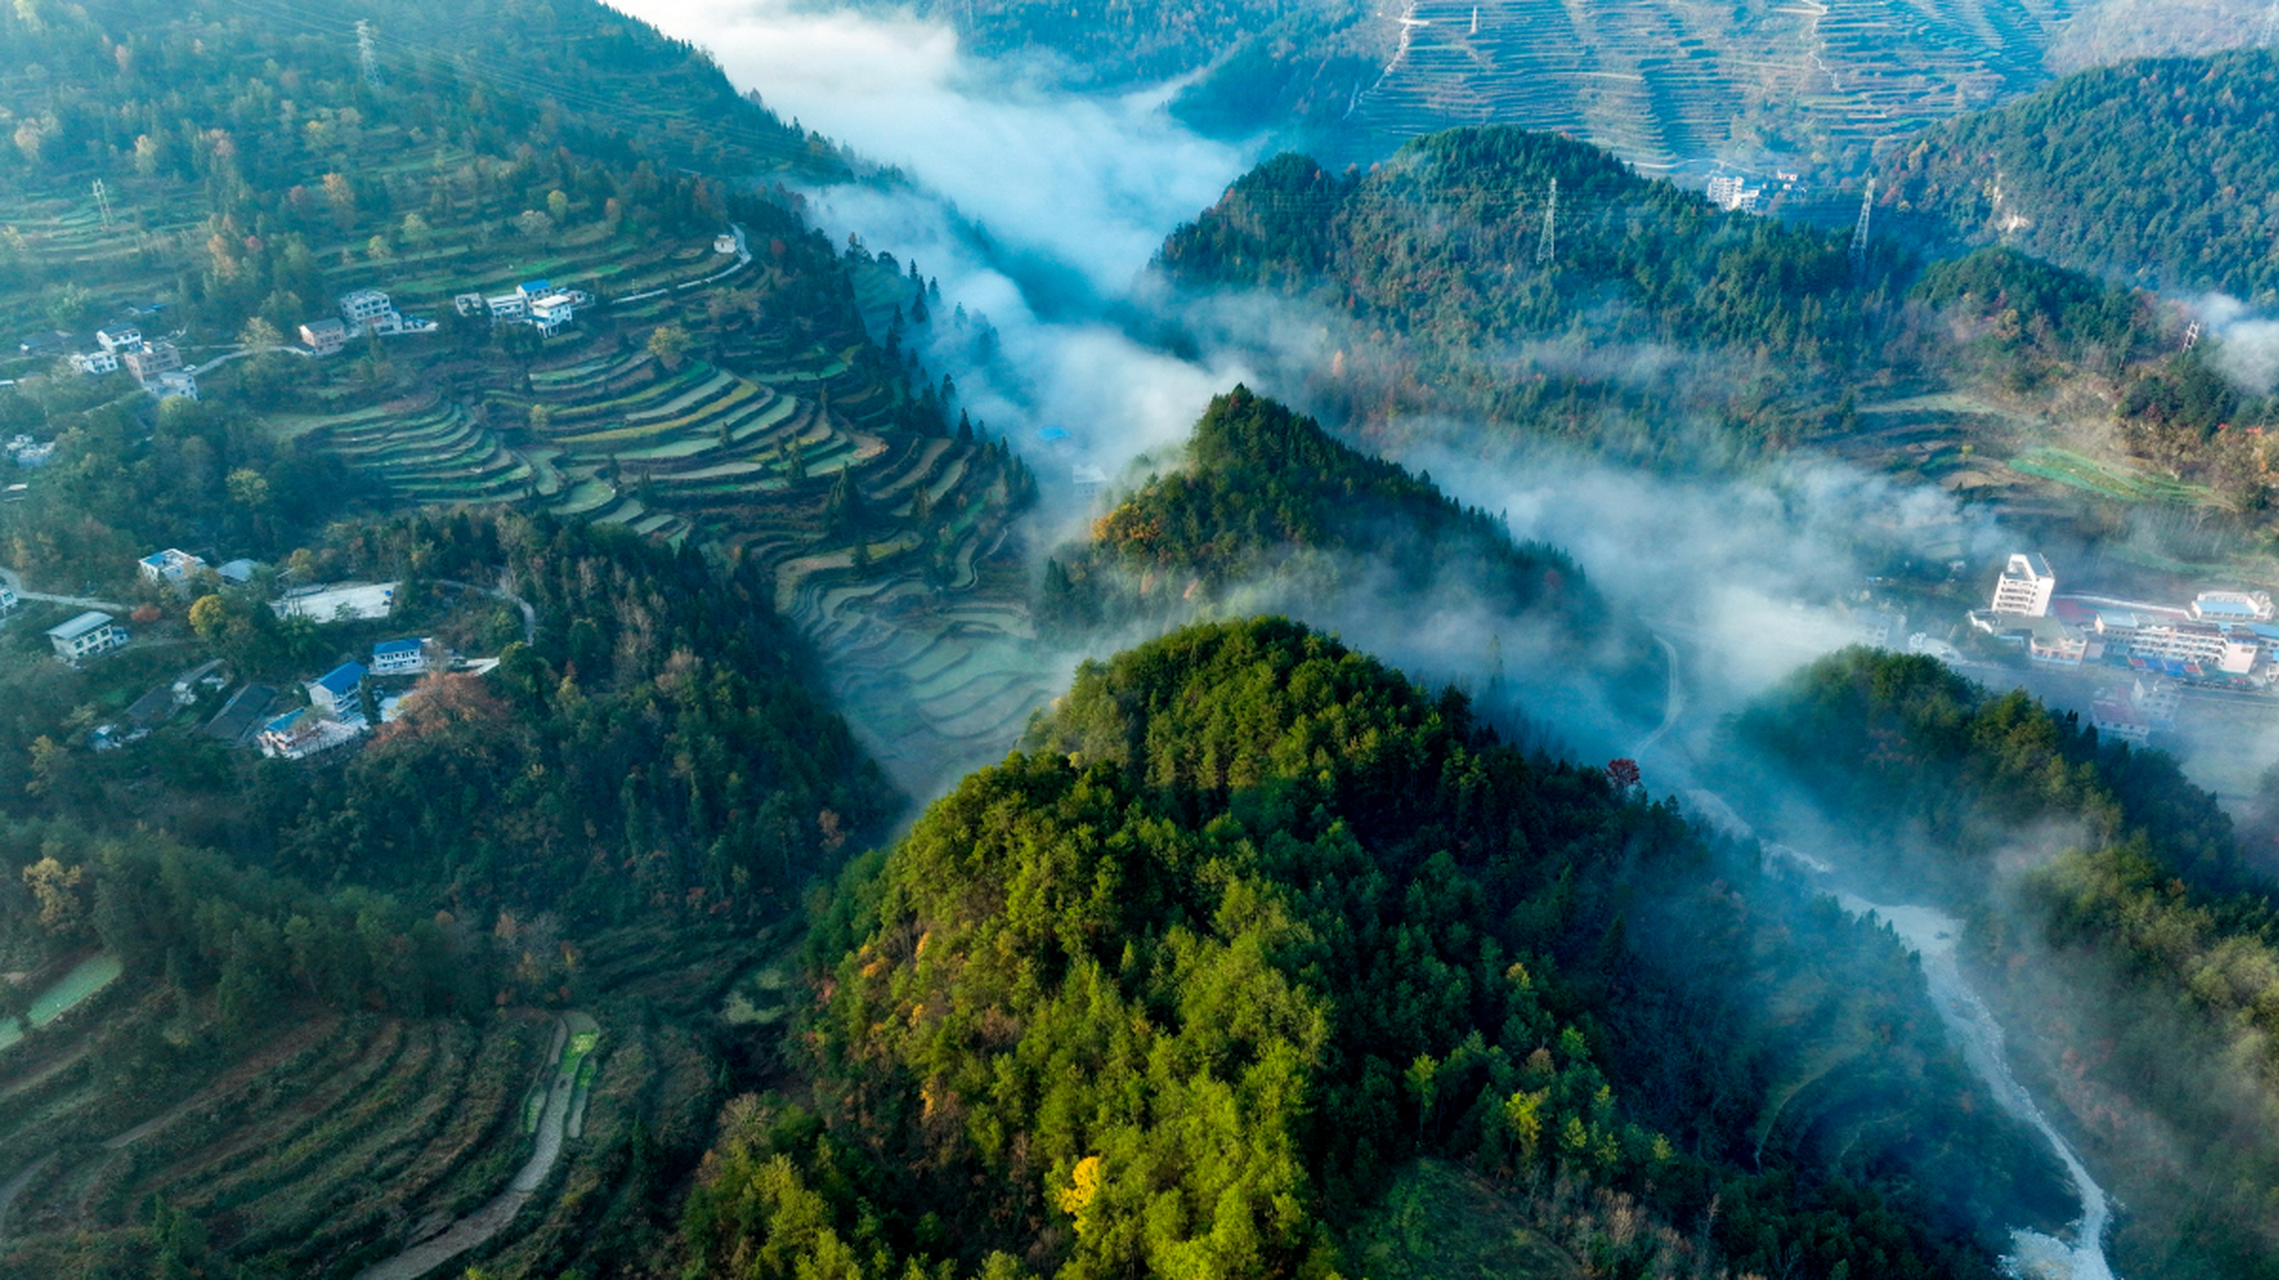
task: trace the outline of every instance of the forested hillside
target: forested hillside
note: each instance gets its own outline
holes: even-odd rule
[[[822,997],[807,1040],[813,1092],[740,1099],[687,1207],[693,1276],[896,1275],[909,1266],[980,1275],[1353,1275],[1370,1246],[1369,1208],[1396,1184],[1412,1206],[1441,1175],[1417,1175],[1419,1157],[1461,1162],[1496,1189],[1485,1211],[1593,1274],[1710,1276],[1801,1267],[1813,1275],[1991,1276],[1987,1255],[1950,1232],[1964,1211],[1943,1168],[1985,1194],[2018,1168],[2017,1152],[1984,1135],[1938,1151],[1864,1077],[1896,1071],[1949,1098],[1968,1095],[1889,937],[1829,910],[1774,924],[1784,890],[1738,867],[1636,786],[1627,760],[1601,770],[1526,758],[1476,726],[1461,695],[1434,698],[1360,654],[1283,620],[1191,628],[1084,670],[1019,753],[967,779],[890,852],[851,869],[810,940]],[[1857,1018],[1882,1030],[1862,1045],[1809,1041]],[[1816,961],[1890,972],[1818,988]],[[1802,1022],[1747,1013],[1774,990]],[[1473,1260],[1452,1240],[1439,1264],[1461,1273]],[[1686,954],[1641,940],[1684,937]],[[1810,1080],[1783,1076],[1814,1057]]]
[[[2117,1274],[2241,1278],[2279,1274],[2268,1243],[2275,1224],[2266,1190],[2279,1175],[2279,1145],[2272,1144],[2271,976],[2279,966],[2270,884],[2241,869],[2229,817],[2163,753],[2134,749],[2018,693],[1991,694],[1931,659],[1854,650],[1820,662],[1739,722],[1740,746],[1764,752],[1850,822],[1878,834],[1850,852],[1899,882],[1940,884],[1973,915],[1966,953],[1994,987],[2042,1088],[2066,1110],[2067,1130],[2118,1183],[2114,1192],[2129,1208],[2114,1239]]]
[[[10,652],[11,717],[0,796],[0,949],[30,985],[6,984],[10,1013],[93,953],[120,966],[86,1013],[13,1044],[0,1035],[0,1165],[22,1172],[0,1269],[12,1274],[120,1274],[137,1259],[168,1256],[216,1274],[349,1274],[410,1244],[415,1221],[448,1222],[493,1196],[528,1152],[523,1102],[556,1020],[593,1026],[567,1070],[587,1070],[555,1190],[489,1249],[517,1275],[641,1266],[670,1245],[673,1190],[706,1140],[721,1086],[766,1057],[778,1019],[768,988],[738,987],[783,947],[780,926],[808,881],[876,837],[900,802],[813,687],[812,665],[761,573],[602,526],[464,514],[337,526],[316,567],[396,579],[400,625],[441,625],[457,642],[504,645],[490,674],[430,674],[346,760],[295,761],[232,750],[203,731],[219,693],[122,751],[90,752],[70,729],[134,696],[133,654],[82,671]],[[205,595],[167,672],[203,653],[285,688],[341,651],[344,625],[277,618],[259,591]],[[333,1088],[353,1089],[354,1106],[319,1104]],[[149,1217],[153,1195],[185,1218]],[[514,593],[489,602],[467,580]]]
[[[1217,205],[1167,239],[1158,263],[1169,279],[1191,290],[1262,286],[1327,311],[1340,351],[1315,377],[1319,396],[1370,421],[1425,410],[1464,412],[1516,431],[1573,437],[1649,458],[1682,447],[1751,452],[1820,424],[1771,399],[1856,364],[1895,309],[1894,265],[1879,247],[1864,281],[1854,283],[1842,236],[1714,209],[1698,196],[1639,176],[1610,154],[1559,136],[1488,127],[1422,137],[1371,173],[1335,177],[1305,158],[1285,154],[1244,175]],[[1648,358],[1647,348],[1702,352],[1728,367],[1714,379],[1690,378],[1683,355]],[[1555,180],[1559,212],[1549,258],[1543,258],[1543,230]],[[1585,343],[1636,358],[1585,359]],[[1694,418],[1724,419],[1698,440]]]
[[[2279,300],[2279,213],[2269,195],[2279,183],[2279,50],[2226,52],[2202,59],[2151,59],[2082,71],[2007,107],[1960,118],[1928,130],[1910,146],[1892,149],[1882,166],[1878,203],[1902,213],[1902,226],[1924,226],[1973,243],[2000,240],[2064,265],[2169,290],[2220,290],[2261,307]]]

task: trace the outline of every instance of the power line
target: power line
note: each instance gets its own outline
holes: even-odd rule
[[[1849,250],[1850,266],[1855,285],[1864,279],[1867,259],[1874,188],[1874,180],[1871,176],[1867,181],[1860,210]]]
[[[1556,222],[1558,203],[1558,181],[1555,176],[1550,179],[1548,200],[1545,210],[1541,235],[1536,254],[1537,266],[1548,267],[1555,262]]]
[[[368,19],[358,19],[355,24],[359,61],[362,77],[367,87],[377,89],[379,85],[379,72],[372,27]]]

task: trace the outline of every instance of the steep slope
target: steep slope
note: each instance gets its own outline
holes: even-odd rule
[[[1879,1193],[1903,1119],[1830,1125],[1846,1174],[1774,1117],[1754,1147],[1745,1130],[1769,1099],[1759,1076],[1849,1003],[1869,1019],[1810,1108],[1823,1120],[1884,1091],[1841,1100],[1843,1079],[1913,1067],[1924,1098],[1969,1095],[1890,937],[1832,911],[1754,921],[1783,891],[1735,868],[1623,772],[1529,760],[1477,728],[1461,696],[1433,697],[1364,656],[1291,622],[1266,619],[1186,629],[1083,671],[1017,754],[968,778],[891,851],[851,872],[814,935],[820,985],[805,1106],[783,1096],[739,1099],[687,1213],[692,1275],[787,1276],[819,1261],[846,1275],[952,1274],[1322,1276],[1381,1261],[1403,1232],[1358,1216],[1391,1189],[1421,1217],[1451,1196],[1484,1198],[1487,1217],[1520,1223],[1540,1271],[1693,1276],[1775,1270],[1784,1258],[1815,1274],[1989,1276],[1986,1254],[1930,1226],[1940,1212]],[[1838,963],[1867,965],[1843,998],[1786,1002],[1777,1016],[1731,1020],[1780,969]],[[1997,1143],[1962,1160],[1979,1187],[2010,1163]],[[1420,1156],[1469,1164],[1473,1177],[1411,1162]],[[1665,937],[1682,960],[1627,940]]]
[[[1843,855],[1884,882],[1939,896],[1969,917],[1961,954],[2008,1026],[2027,1079],[2129,1211],[2117,1221],[2112,1242],[2116,1274],[2245,1278],[2279,1275],[2270,1189],[2279,1175],[2271,1042],[2278,931],[2269,882],[2242,867],[2230,819],[2212,796],[2185,781],[2171,757],[2100,736],[2075,713],[1977,686],[1932,659],[1851,650],[1817,663],[1740,719],[1734,761],[1758,752],[1781,767],[1775,793],[1800,780],[1845,830],[1874,832]]]
[[[1927,131],[1912,146],[1891,151],[1882,164],[1878,202],[1931,231],[1975,243],[2002,241],[2068,266],[2170,290],[2222,290],[2261,307],[2279,300],[2279,215],[2267,198],[2279,180],[2279,50],[2234,51],[2202,59],[2145,60],[2081,72],[2005,108],[1965,117]]]
[[[1753,384],[1810,392],[1822,378],[1859,360],[1889,308],[1892,264],[1879,247],[1856,282],[1841,237],[1717,209],[1663,181],[1644,179],[1609,153],[1563,138],[1506,128],[1458,129],[1417,140],[1369,174],[1334,177],[1304,157],[1278,156],[1238,180],[1222,200],[1166,240],[1158,266],[1171,281],[1194,292],[1262,286],[1326,312],[1335,356],[1312,376],[1309,394],[1373,423],[1421,411],[1457,412],[1525,430],[1584,438],[1648,456],[1687,442],[1688,418],[1748,402],[1717,429],[1723,449],[1751,448],[1817,424],[1783,420]]]
[[[1087,542],[1064,548],[1047,566],[1038,614],[1048,634],[1119,633],[1136,626],[1160,628],[1232,611],[1281,611],[1398,657],[1413,671],[1491,669],[1491,687],[1474,691],[1484,714],[1501,718],[1564,689],[1604,682],[1618,707],[1642,726],[1657,717],[1666,675],[1642,628],[1611,609],[1573,562],[1555,546],[1515,542],[1499,518],[1449,500],[1430,480],[1333,440],[1316,422],[1239,386],[1208,406],[1176,467],[1118,496]],[[1444,646],[1419,648],[1421,636],[1452,633]]]

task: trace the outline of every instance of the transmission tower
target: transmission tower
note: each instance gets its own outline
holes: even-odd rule
[[[112,227],[113,213],[108,196],[105,182],[97,178],[92,185],[92,194],[98,209],[102,226],[106,231]]]
[[[1867,183],[1849,251],[1850,268],[1856,284],[1865,276],[1874,188],[1874,181],[1871,177]]]
[[[1547,267],[1555,262],[1556,222],[1558,199],[1558,183],[1555,177],[1550,180],[1549,197],[1545,212],[1543,225],[1536,256],[1537,265]]]
[[[379,69],[372,27],[368,20],[360,19],[355,24],[358,47],[358,54],[362,77],[368,87],[377,88],[379,84]]]

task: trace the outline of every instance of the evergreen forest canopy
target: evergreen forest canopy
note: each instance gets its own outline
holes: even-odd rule
[[[1091,625],[1150,603],[1217,599],[1237,586],[1290,579],[1322,606],[1337,596],[1339,579],[1381,569],[1398,593],[1421,598],[1448,579],[1456,579],[1497,610],[1516,618],[1540,607],[1580,647],[1587,647],[1605,620],[1606,606],[1568,556],[1546,543],[1515,544],[1498,518],[1447,499],[1430,479],[1336,441],[1313,420],[1241,386],[1209,402],[1176,468],[1121,496],[1067,565],[1048,563],[1043,607],[1047,620]]]
[[[2279,185],[2279,50],[2250,48],[2199,59],[2150,59],[2080,72],[2018,102],[1935,126],[1906,148],[1894,148],[1882,166],[1879,204],[1900,211],[1906,223],[1973,244],[1999,240],[2068,267],[2173,291],[2222,291],[2260,308],[2279,302],[2279,216],[2269,197]]]
[[[1690,445],[1686,418],[1722,419],[1712,450],[1752,452],[1811,428],[1767,406],[1784,390],[1815,397],[1826,377],[1855,370],[1898,314],[1899,268],[1880,241],[1864,280],[1854,283],[1842,235],[1718,209],[1665,181],[1644,179],[1609,154],[1561,137],[1506,128],[1467,128],[1416,139],[1370,173],[1336,177],[1302,156],[1282,155],[1245,174],[1216,206],[1166,240],[1158,264],[1170,280],[1193,291],[1260,287],[1315,304],[1334,317],[1337,361],[1315,390],[1323,400],[1372,423],[1409,411],[1457,412],[1525,432],[1578,439],[1647,458]],[[1582,344],[1629,355],[1637,370],[1595,372]],[[1684,377],[1690,352],[1741,370],[1708,378]],[[1554,179],[1559,209],[1550,261],[1539,257]]]
[[[1895,880],[1939,884],[1972,915],[1968,948],[2029,1034],[2013,1035],[2013,1045],[2048,1045],[2036,1070],[2066,1069],[2104,1101],[2073,1128],[2128,1213],[2113,1240],[2117,1274],[2241,1278],[2279,1275],[2269,1244],[2274,1224],[2267,1189],[2279,1175],[2279,1151],[2266,1118],[2279,1113],[2272,1082],[2272,974],[2279,971],[2279,926],[2269,883],[2242,868],[2231,818],[2166,755],[2101,737],[2075,713],[2049,710],[2020,691],[1990,693],[1930,658],[1853,649],[1814,664],[1737,721],[1736,757],[1770,761],[1772,789],[1796,778],[1827,806],[1880,835],[1854,852]],[[2021,862],[2028,866],[2007,905],[2001,890]]]
[[[1576,768],[1498,744],[1453,691],[1436,699],[1366,657],[1291,622],[1267,619],[1190,628],[1080,671],[1070,692],[1006,762],[971,775],[892,849],[852,866],[810,938],[823,993],[806,1046],[812,1095],[738,1101],[686,1209],[691,1275],[971,1275],[1331,1276],[1347,1268],[1356,1217],[1415,1156],[1461,1160],[1511,1193],[1566,1207],[1569,1249],[1600,1275],[1765,1273],[1785,1259],[1821,1275],[1992,1275],[1985,1253],[1938,1228],[1923,1201],[1885,1194],[1887,1121],[1863,1124],[1839,1173],[1789,1144],[1742,1136],[1765,1099],[1745,1062],[1764,1027],[1715,1023],[1716,990],[1800,941],[1749,923],[1715,851],[1666,804],[1649,803],[1623,769]],[[1683,886],[1706,896],[1727,932],[1664,969],[1631,952],[1624,919]],[[1824,954],[1909,969],[1889,937],[1828,911]],[[1905,999],[1883,1011],[1886,1062],[1939,1043],[1935,1016]],[[1680,1141],[1651,1128],[1632,1088],[1673,1091]],[[1699,1048],[1722,1065],[1681,1066]],[[1721,1108],[1695,1092],[1734,1089]]]

